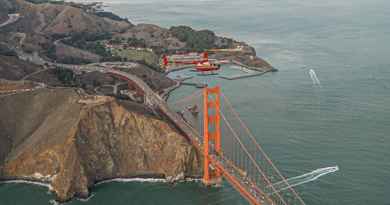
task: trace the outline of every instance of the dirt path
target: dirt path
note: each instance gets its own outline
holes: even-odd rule
[[[21,80],[25,80],[28,79],[28,78],[33,76],[42,72],[44,72],[50,69],[51,68],[46,68],[48,67],[45,68],[41,70],[36,71],[36,72],[31,73],[23,77]]]

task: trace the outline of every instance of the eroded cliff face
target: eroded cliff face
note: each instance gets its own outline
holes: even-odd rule
[[[147,115],[135,110],[129,110],[128,106],[124,107],[113,98],[109,97],[92,97],[79,94],[73,89],[43,89],[33,92],[9,96],[0,98],[0,159],[0,179],[22,179],[35,180],[50,183],[59,201],[65,201],[75,196],[88,197],[88,190],[94,183],[106,179],[121,177],[131,177],[143,175],[157,175],[166,177],[175,176],[187,176],[198,175],[200,171],[199,155],[191,145],[167,123],[151,115]]]

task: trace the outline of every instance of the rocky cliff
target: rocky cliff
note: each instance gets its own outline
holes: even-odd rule
[[[0,179],[24,179],[45,182],[50,184],[59,201],[65,201],[74,196],[84,197],[88,196],[88,189],[95,183],[102,180],[120,177],[149,176],[187,176],[198,175],[200,170],[200,163],[199,156],[195,149],[172,127],[152,114],[147,114],[147,108],[127,102],[120,102],[110,97],[87,96],[74,89],[42,89],[31,92],[0,97],[0,113],[2,117],[0,121]]]

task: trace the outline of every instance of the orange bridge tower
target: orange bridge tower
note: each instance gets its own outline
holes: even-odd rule
[[[221,144],[220,111],[220,86],[215,87],[211,88],[206,87],[203,91],[203,142],[204,162],[203,179],[203,183],[208,186],[221,183],[222,172],[217,168],[211,164],[211,156],[222,156]]]

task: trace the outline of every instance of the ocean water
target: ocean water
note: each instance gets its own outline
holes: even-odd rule
[[[136,0],[128,1],[122,0],[108,1],[102,0],[109,5],[108,9],[137,23],[153,23],[168,27],[172,25],[189,25],[199,29],[210,28],[218,34],[248,42],[256,48],[259,56],[263,57],[280,71],[258,77],[232,81],[199,76],[197,80],[221,85],[224,93],[233,103],[235,107],[283,174],[289,177],[297,176],[318,168],[339,165],[339,171],[297,187],[307,205],[368,205],[390,205],[390,108],[390,0],[248,0],[244,1],[222,0],[196,0],[189,1],[167,0]],[[92,190],[93,196],[86,202],[74,200],[67,204],[88,205],[92,204],[137,205],[174,205],[178,204],[191,205],[227,205],[248,204],[227,183],[221,188],[206,189],[198,182],[191,182],[168,185],[160,183],[135,182],[127,183],[114,182],[100,185]],[[0,189],[0,205],[49,204],[53,196],[44,188],[31,185],[11,184],[1,184]],[[182,87],[173,94],[171,101],[187,95],[195,89],[188,87]],[[311,69],[315,72],[321,86],[313,84]]]

